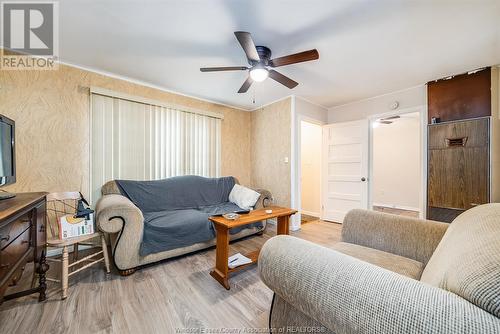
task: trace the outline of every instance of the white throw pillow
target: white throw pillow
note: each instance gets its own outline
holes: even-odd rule
[[[251,210],[255,205],[260,196],[260,193],[246,187],[242,186],[238,184],[235,184],[229,195],[229,201],[237,205],[241,208],[245,210]]]

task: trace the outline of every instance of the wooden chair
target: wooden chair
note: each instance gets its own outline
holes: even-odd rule
[[[62,216],[70,214],[72,215],[76,213],[78,200],[82,198],[79,192],[60,192],[47,195],[47,224],[50,230],[47,236],[47,247],[52,248],[62,248],[62,255],[60,259],[54,258],[47,258],[48,261],[57,262],[61,262],[61,280],[59,280],[47,277],[47,280],[55,282],[61,283],[61,299],[67,298],[68,282],[68,278],[78,272],[104,260],[107,274],[110,272],[110,268],[107,247],[104,234],[98,231],[92,234],[83,236],[66,239],[59,239],[59,226],[58,219]],[[78,260],[78,245],[86,245],[97,246],[102,249]],[[69,263],[68,254],[70,246],[73,246],[73,254],[71,263]],[[69,270],[76,266],[87,261],[87,263],[77,269]],[[92,239],[100,239],[98,243],[92,242]],[[97,260],[95,257],[102,254]]]

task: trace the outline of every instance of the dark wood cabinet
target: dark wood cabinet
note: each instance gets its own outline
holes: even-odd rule
[[[428,83],[428,114],[429,118],[428,135],[427,219],[450,222],[460,213],[477,205],[492,202],[500,202],[500,139],[499,84],[500,76],[497,68],[493,67],[478,71]],[[440,118],[441,123],[431,124],[432,117]]]
[[[45,197],[46,193],[19,193],[16,197],[0,201],[0,303],[6,300],[22,296],[33,293],[40,293],[39,300],[45,300],[45,291],[46,287],[45,274],[48,269],[48,266],[45,260],[46,238],[46,202]],[[9,295],[4,295],[8,287],[17,283],[20,278],[25,267],[29,262],[33,262],[36,271],[39,275],[38,287],[28,290],[19,292]]]
[[[489,202],[489,141],[490,135],[489,118],[479,119],[432,125],[429,126],[428,155],[428,204],[429,218],[434,219],[445,220],[441,215],[447,216],[446,220],[453,218],[464,210]]]

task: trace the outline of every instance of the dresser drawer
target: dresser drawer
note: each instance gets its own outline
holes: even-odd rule
[[[45,213],[46,193],[17,193],[15,197],[0,201],[0,305],[4,301],[32,294],[36,292],[40,293],[39,300],[42,301],[46,299],[45,291],[47,286],[43,283],[45,280],[45,273],[48,268],[45,257]],[[8,287],[14,285],[19,281],[26,265],[34,259],[38,260],[32,264],[34,270],[40,269],[40,286],[30,289],[29,286],[20,285],[7,293]]]
[[[0,249],[2,249],[8,245],[12,242],[21,234],[27,229],[29,228],[31,220],[30,217],[30,212],[29,214],[24,215],[16,220],[1,228],[0,229]]]
[[[0,256],[0,277],[1,277],[12,268],[21,257],[29,250],[30,244],[31,229],[27,228],[29,229],[26,230],[6,247],[1,251]]]

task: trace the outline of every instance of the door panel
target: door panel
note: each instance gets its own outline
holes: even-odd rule
[[[356,174],[361,174],[361,164],[357,163],[346,162],[341,164],[339,163],[332,163],[328,165],[328,169],[330,174],[336,174],[345,175],[356,171],[358,173]]]
[[[367,180],[368,170],[368,141],[369,125],[368,120],[360,120],[360,121],[340,123],[327,125],[323,127],[323,174],[322,179],[323,197],[323,202],[322,219],[342,223],[345,215],[349,210],[356,208],[362,208],[366,209],[368,205],[368,184]],[[366,181],[361,181],[363,177]]]

